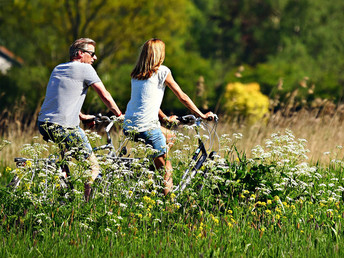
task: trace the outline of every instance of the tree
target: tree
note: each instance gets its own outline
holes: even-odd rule
[[[35,0],[30,1],[15,1],[12,5],[8,5],[0,10],[0,38],[2,43],[25,60],[28,75],[32,69],[43,68],[48,70],[43,83],[28,85],[28,81],[24,78],[15,80],[17,84],[18,94],[25,94],[25,89],[38,90],[43,96],[49,73],[55,65],[68,60],[68,48],[72,41],[80,37],[92,37],[97,43],[97,52],[98,60],[95,65],[101,77],[105,73],[109,82],[114,76],[107,71],[115,73],[123,66],[129,64],[133,65],[137,57],[138,49],[146,40],[152,37],[158,37],[164,40],[168,46],[168,53],[180,53],[187,30],[188,22],[187,9],[190,5],[189,0],[120,0],[116,1],[104,0],[64,0],[60,1],[48,0]],[[117,85],[113,81],[109,88],[110,92],[121,91],[122,85]],[[8,91],[5,85],[1,85],[1,90]],[[37,103],[37,99],[33,99],[32,104]]]

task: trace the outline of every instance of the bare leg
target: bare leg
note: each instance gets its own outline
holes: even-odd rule
[[[166,142],[169,149],[171,149],[175,141],[175,137],[176,137],[173,131],[170,130],[166,128],[161,126],[160,128],[166,139]]]
[[[91,178],[85,183],[84,188],[84,195],[86,202],[88,202],[90,197],[91,191],[92,190],[91,186],[99,174],[100,170],[100,166],[99,165],[96,157],[94,153],[92,153],[89,158],[91,165]]]
[[[171,163],[169,160],[166,160],[166,154],[164,154],[154,159],[154,161],[155,165],[158,170],[163,167],[164,167],[165,172],[164,177],[164,195],[167,195],[173,188],[173,184],[172,171],[173,171]]]

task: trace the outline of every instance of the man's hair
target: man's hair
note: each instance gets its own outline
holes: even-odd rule
[[[75,40],[71,46],[70,45],[69,52],[70,58],[71,60],[76,57],[77,57],[79,49],[80,50],[87,50],[88,45],[90,44],[94,46],[96,45],[96,42],[93,40],[89,38],[81,38],[76,40]]]
[[[150,78],[158,69],[163,62],[165,58],[165,45],[163,41],[159,39],[154,38],[145,42],[142,47],[141,52],[137,61],[135,68],[132,70],[131,75],[132,78],[140,80],[144,80]]]

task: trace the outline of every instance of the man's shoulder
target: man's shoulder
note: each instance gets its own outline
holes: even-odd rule
[[[90,69],[89,68],[93,69],[93,66],[91,64],[78,62],[73,61],[69,61],[69,62],[62,63],[56,66],[57,67],[81,67],[86,68]]]

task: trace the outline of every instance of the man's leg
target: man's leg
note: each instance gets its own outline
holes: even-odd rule
[[[173,169],[170,161],[165,159],[167,158],[166,154],[164,154],[154,159],[154,162],[157,170],[160,170],[160,168],[164,168],[165,171],[164,176],[164,195],[166,195],[171,191],[173,190],[173,180],[172,175]]]
[[[95,180],[99,174],[100,172],[100,167],[97,159],[94,153],[90,153],[92,154],[89,157],[89,159],[91,167],[91,175],[90,177],[84,185],[85,189],[84,190],[84,195],[86,202],[88,202],[91,194],[92,189],[92,185]]]

